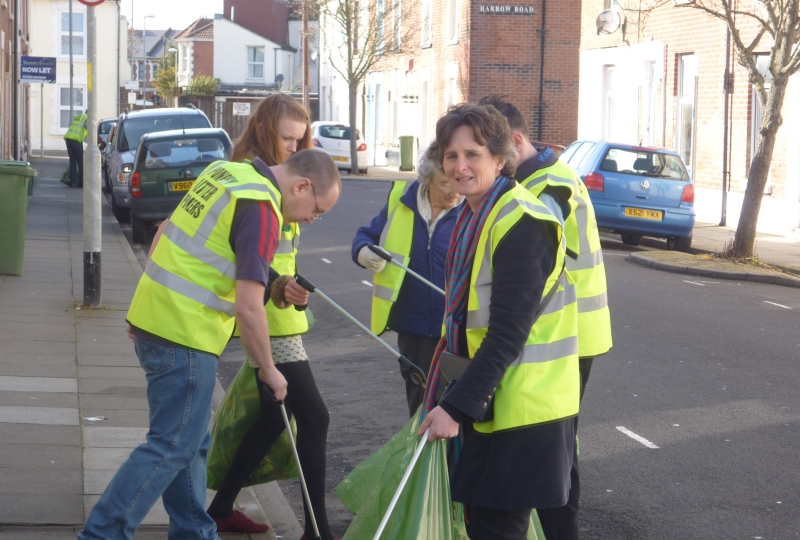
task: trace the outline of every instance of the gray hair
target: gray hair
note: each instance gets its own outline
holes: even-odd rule
[[[443,174],[443,171],[439,163],[433,160],[429,159],[427,150],[420,153],[417,169],[418,174],[423,183],[430,185],[437,173]]]

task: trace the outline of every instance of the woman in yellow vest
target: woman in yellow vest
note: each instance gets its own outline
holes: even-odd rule
[[[420,436],[430,427],[430,439],[459,437],[453,444],[460,445],[457,462],[451,465],[451,491],[453,500],[464,504],[467,533],[471,539],[525,540],[532,509],[564,506],[570,489],[570,474],[575,448],[574,418],[579,406],[577,311],[574,283],[564,269],[565,253],[561,225],[544,204],[513,180],[515,161],[508,124],[495,107],[465,104],[450,109],[436,124],[436,146],[429,150],[429,156],[441,163],[452,188],[467,199],[458,216],[446,265],[445,334],[434,358],[426,389]],[[436,398],[443,375],[451,381],[437,405]],[[558,531],[545,531],[548,539],[559,538]]]
[[[278,309],[270,302],[265,306],[270,332],[270,344],[274,363],[285,378],[291,390],[287,395],[286,405],[296,420],[298,432],[297,447],[322,540],[333,539],[328,525],[325,508],[326,444],[329,414],[316,386],[301,337],[309,328],[306,312],[292,308]],[[232,161],[255,160],[255,164],[278,165],[294,153],[312,147],[308,113],[295,99],[283,94],[276,94],[262,101],[233,150]],[[243,438],[227,472],[208,510],[219,532],[262,533],[269,529],[268,525],[255,522],[233,507],[237,495],[285,428],[277,406],[270,404],[263,407],[256,421]],[[296,244],[300,233],[297,222],[282,226],[278,248],[271,265],[280,275],[295,275]],[[297,305],[306,305],[307,291],[291,280],[285,290],[287,300]],[[306,508],[304,540],[314,538],[313,524]],[[254,369],[258,367],[248,353],[247,360]]]

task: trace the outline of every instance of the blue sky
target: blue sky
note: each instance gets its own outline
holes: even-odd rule
[[[221,13],[223,9],[223,0],[121,0],[121,12],[129,21],[131,17],[131,9],[133,3],[133,28],[142,29],[143,17],[147,15],[152,15],[156,17],[147,19],[147,28],[164,30],[170,27],[178,30],[182,30],[198,18],[202,16],[212,18],[215,13]]]

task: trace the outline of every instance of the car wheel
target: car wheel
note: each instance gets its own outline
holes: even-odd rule
[[[112,211],[117,220],[121,223],[125,223],[131,220],[130,209],[122,208],[117,203],[112,193],[111,202]]]
[[[102,192],[106,194],[107,194],[111,193],[112,189],[106,172],[104,168],[101,172],[102,180]]]
[[[685,237],[671,237],[667,238],[667,249],[671,251],[678,251],[688,253],[690,249],[692,241],[692,235]]]
[[[359,173],[363,175],[367,175],[368,173],[368,168],[364,168],[359,170]]]
[[[627,245],[636,246],[640,245],[643,238],[643,235],[628,233],[622,233],[621,236],[622,242]]]
[[[146,239],[147,223],[138,219],[135,217],[131,216],[132,236],[134,243],[145,243]]]

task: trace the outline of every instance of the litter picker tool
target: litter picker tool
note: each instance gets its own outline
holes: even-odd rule
[[[366,246],[373,252],[384,260],[401,268],[442,295],[445,295],[445,291],[440,288],[406,266],[399,262],[387,252],[378,246],[372,245]]]
[[[289,419],[285,406],[284,401],[278,401],[285,426],[297,466],[302,488],[309,514],[311,518],[315,536],[315,540],[321,539],[310,497],[304,477],[295,441],[293,436]],[[274,401],[276,401],[271,388],[265,384],[266,388]]]
[[[424,434],[416,449],[411,461],[408,466],[394,495],[372,540],[378,540],[383,532],[403,490],[412,472],[414,467],[420,456],[429,436],[431,427],[429,427]]]
[[[334,308],[345,316],[367,334],[377,341],[395,356],[400,364],[401,368],[401,373],[406,377],[406,370],[408,370],[410,381],[417,386],[425,386],[426,380],[426,375],[422,370],[407,358],[398,352],[391,346],[345,310],[310,282],[298,274],[295,278],[298,284],[311,293],[315,293],[319,295]]]

